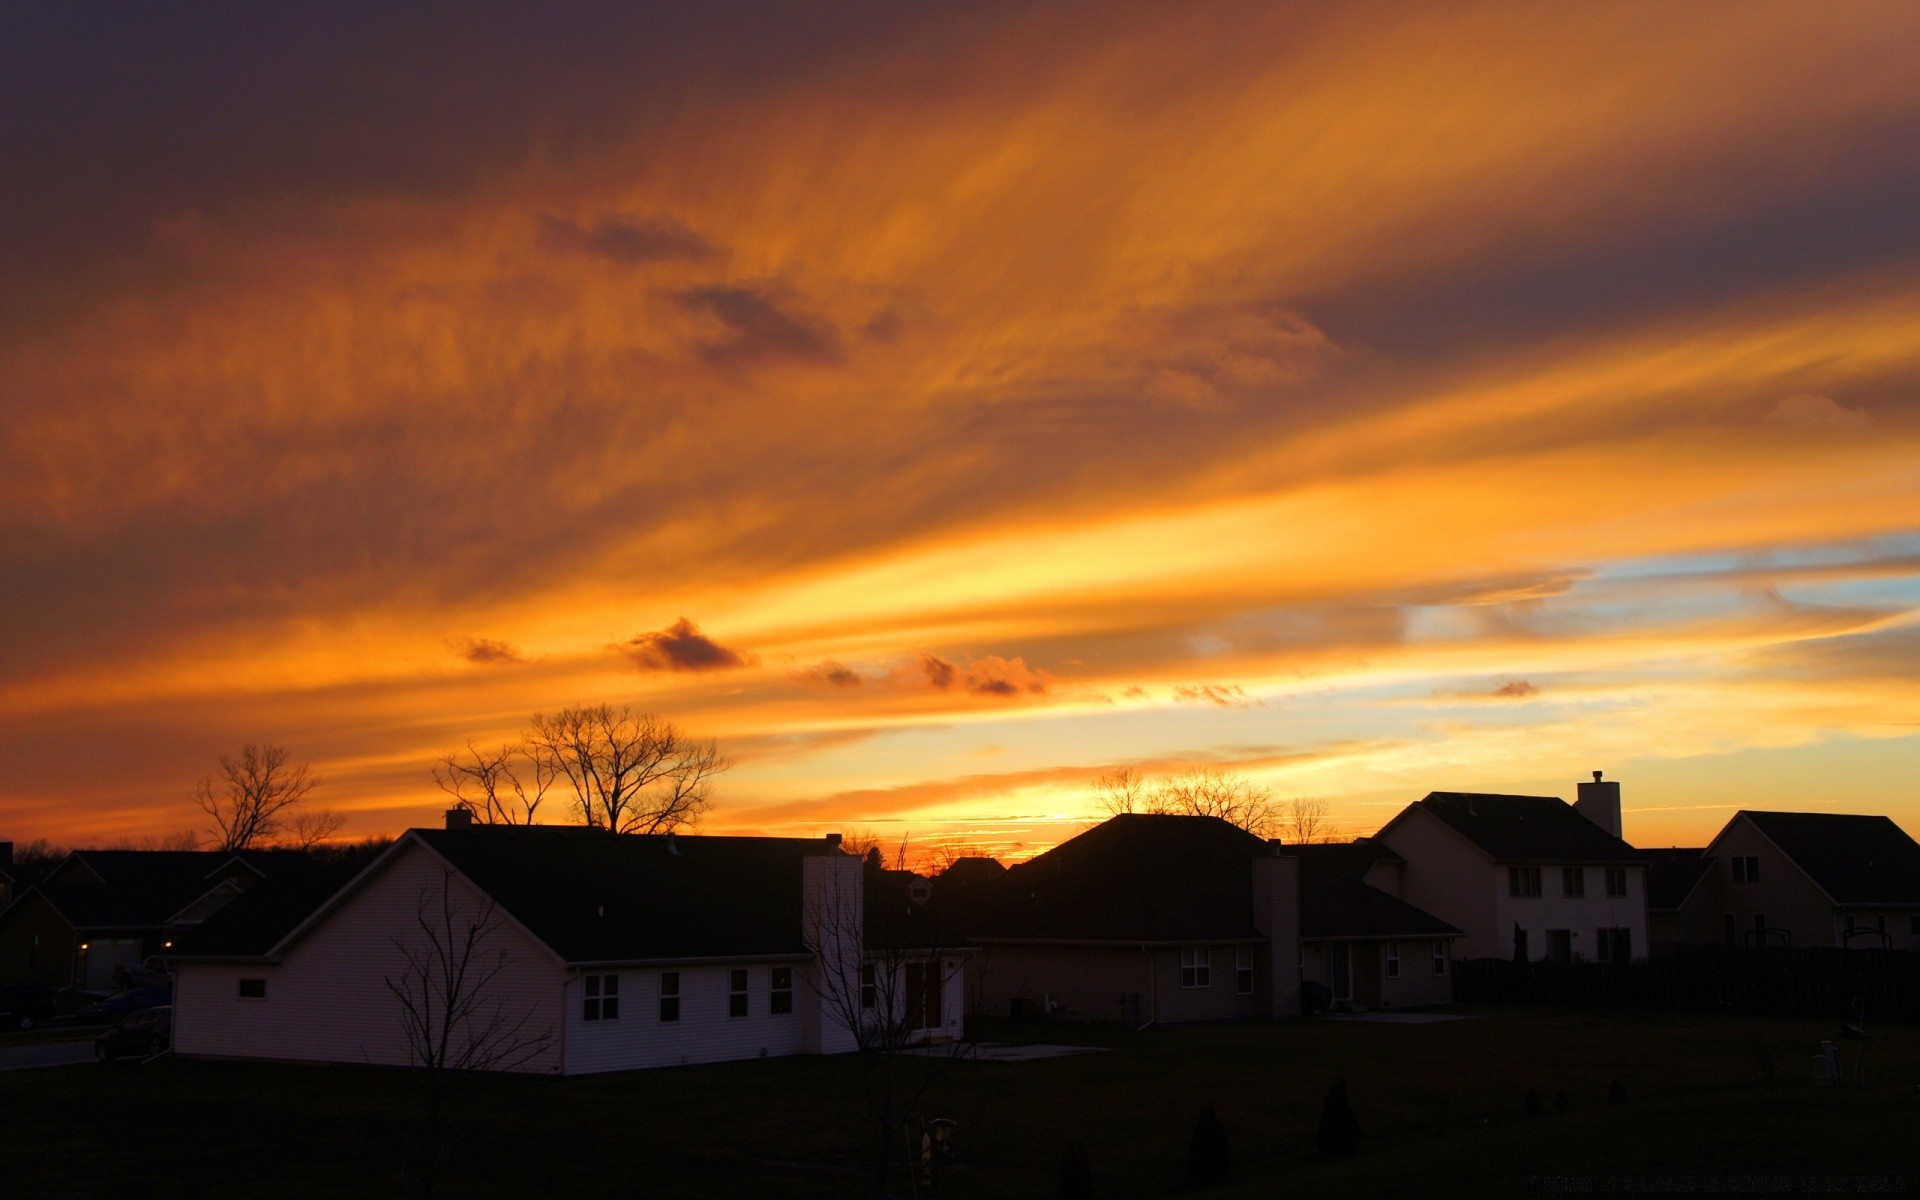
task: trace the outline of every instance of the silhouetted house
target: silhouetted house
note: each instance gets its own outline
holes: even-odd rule
[[[1375,839],[1361,838],[1351,842],[1287,846],[1282,852],[1300,861],[1300,928],[1305,976],[1327,985],[1335,1001],[1360,1009],[1435,1006],[1452,1002],[1451,945],[1463,932],[1390,893],[1399,886],[1400,858]]]
[[[860,1005],[863,1016],[875,1016],[890,1004],[906,1043],[954,1040],[964,1031],[966,966],[974,951],[959,930],[968,889],[944,875],[931,879],[903,870],[867,870],[864,874],[864,901],[866,962],[862,965]]]
[[[238,905],[181,946],[177,961],[173,1045],[183,1055],[405,1065],[412,1054],[391,987],[408,975],[407,955],[431,951],[421,920],[461,937],[485,929],[481,956],[492,971],[479,1011],[515,1027],[517,1041],[540,1048],[510,1069],[571,1075],[677,1064],[850,1050],[854,1036],[822,1000],[833,980],[857,980],[865,961],[863,864],[830,840],[611,834],[581,827],[478,827],[409,831],[372,864],[302,915],[298,896],[261,896],[260,913]]]
[[[1647,867],[1647,886],[1650,944],[1655,955],[1679,946],[1720,940],[1720,914],[1717,902],[1705,899],[1720,892],[1716,881],[1710,876],[1716,860],[1708,856],[1703,847],[1643,850]]]
[[[93,991],[110,991],[149,958],[165,955],[173,941],[270,874],[311,870],[315,864],[309,855],[292,851],[175,851],[83,850],[72,852],[37,882],[22,889],[0,915],[0,982],[40,982],[56,989],[70,987]]]
[[[1004,873],[965,929],[978,950],[968,999],[975,1012],[1002,1014],[1030,1012],[1140,1025],[1299,1015],[1300,1008],[1299,863],[1260,838],[1212,817],[1130,814],[1115,817]]]
[[[1712,865],[1683,907],[1682,922],[1694,941],[1920,950],[1920,846],[1887,816],[1741,810],[1705,848]]]
[[[13,845],[11,841],[0,842],[0,912],[4,910],[13,898],[17,882],[14,874]]]
[[[1599,780],[1580,784],[1577,805],[1552,797],[1434,791],[1396,816],[1373,837],[1401,858],[1398,897],[1465,931],[1454,950],[1461,957],[1618,961],[1646,957],[1649,940],[1645,856],[1620,838],[1619,784]]]

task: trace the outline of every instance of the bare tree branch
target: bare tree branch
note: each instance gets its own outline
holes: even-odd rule
[[[1155,782],[1127,766],[1100,776],[1095,783],[1095,807],[1109,816],[1136,813],[1210,816],[1223,819],[1259,837],[1270,837],[1280,829],[1282,813],[1269,792],[1236,773],[1210,768],[1195,768],[1166,780]]]
[[[219,850],[228,851],[244,850],[272,842],[293,817],[289,810],[300,804],[318,783],[305,763],[292,763],[285,747],[249,743],[236,755],[221,755],[219,772],[203,777],[197,786],[194,801],[215,823],[209,830]]]
[[[571,786],[576,814],[584,825],[622,833],[662,833],[697,821],[707,808],[713,778],[731,766],[714,741],[691,739],[662,717],[604,705],[569,707],[553,715],[534,714],[526,740],[529,752],[557,777],[564,777]]]
[[[302,851],[309,851],[326,842],[345,825],[347,818],[342,814],[325,809],[297,812],[286,825],[286,832],[279,841],[279,845]]]
[[[1124,767],[1102,774],[1095,781],[1096,802],[1100,811],[1110,816],[1155,811],[1151,806],[1154,798],[1154,789],[1145,777],[1132,767]]]
[[[559,778],[558,766],[546,756],[533,753],[526,743],[512,743],[484,752],[469,739],[463,752],[457,750],[442,757],[434,768],[435,783],[482,824],[531,825],[548,791]]]
[[[1316,844],[1342,840],[1340,831],[1331,822],[1326,803],[1323,799],[1310,797],[1294,797],[1287,805],[1283,823],[1285,840],[1295,844]]]

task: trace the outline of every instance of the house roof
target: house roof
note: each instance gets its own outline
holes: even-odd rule
[[[343,867],[273,874],[252,887],[200,924],[177,937],[172,953],[177,957],[251,957],[264,955],[351,879],[356,872]]]
[[[1253,921],[1251,860],[1272,853],[1268,842],[1214,817],[1124,813],[1006,872],[995,882],[968,930],[977,937],[1061,941],[1157,942],[1259,940]]]
[[[292,851],[174,851],[82,850],[68,857],[86,870],[57,870],[35,887],[75,929],[132,929],[165,927],[173,915],[218,884],[223,868],[238,859],[256,876],[310,872],[318,866],[308,854]]]
[[[1704,848],[1673,848],[1643,851],[1647,864],[1647,908],[1653,912],[1674,912],[1679,910],[1698,883],[1708,872],[1716,860],[1707,855]]]
[[[1500,862],[1587,863],[1638,863],[1643,853],[1604,830],[1557,797],[1435,791],[1413,806],[1429,813]]]
[[[968,890],[952,882],[945,874],[929,880],[910,871],[865,869],[863,877],[864,915],[864,939],[868,950],[883,951],[958,949],[967,945],[967,939],[961,934],[965,914],[970,910]]]
[[[1741,810],[1734,819],[1746,818],[1789,857],[1839,906],[1895,906],[1920,905],[1920,846],[1887,816]]]
[[[409,833],[433,849],[566,962],[594,962],[797,954],[807,952],[802,929],[803,860],[836,852],[822,840],[672,835],[618,835],[587,828],[539,826],[479,826],[464,830],[417,829]]]
[[[1463,936],[1458,928],[1363,881],[1366,871],[1378,861],[1398,861],[1396,856],[1370,839],[1359,839],[1353,842],[1288,846],[1283,852],[1300,860],[1300,932],[1304,940],[1332,940],[1356,938],[1445,938]]]

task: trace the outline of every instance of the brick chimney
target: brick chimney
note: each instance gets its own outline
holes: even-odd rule
[[[463,806],[456,806],[447,810],[444,815],[445,826],[446,830],[464,830],[472,828],[473,824],[472,814],[470,810]]]
[[[1620,792],[1620,784],[1616,781],[1602,781],[1602,771],[1595,770],[1592,782],[1578,783],[1578,798],[1573,806],[1576,811],[1615,838],[1623,837]]]

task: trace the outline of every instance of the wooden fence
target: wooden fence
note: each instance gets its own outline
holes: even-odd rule
[[[1714,947],[1683,947],[1653,959],[1626,963],[1466,960],[1454,962],[1454,1000],[1461,1003],[1515,1003],[1815,1017],[1874,1022],[1920,1023],[1920,954],[1905,952],[1776,947]]]

